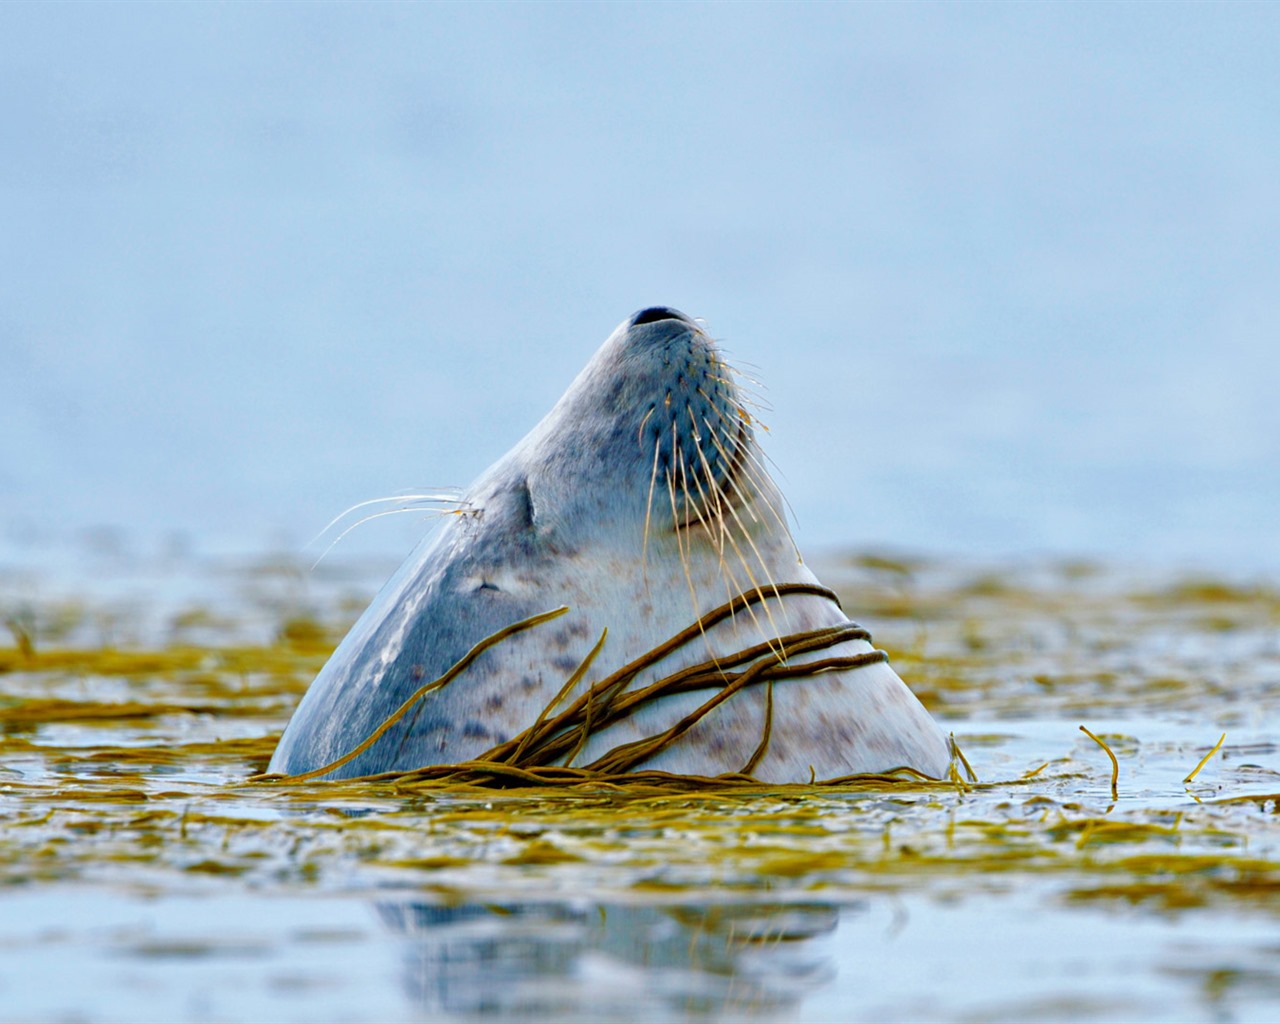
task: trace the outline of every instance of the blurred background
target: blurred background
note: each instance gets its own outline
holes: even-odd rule
[[[771,402],[766,440],[806,551],[884,548],[963,556],[1062,555],[1252,572],[1280,570],[1280,6],[1268,4],[449,5],[3,4],[0,17],[0,551],[15,559],[79,538],[138,552],[299,549],[337,512],[367,498],[468,483],[540,418],[618,321],[647,304],[670,304],[705,320],[736,361],[754,366]],[[430,524],[412,514],[365,525],[344,548],[403,553]]]

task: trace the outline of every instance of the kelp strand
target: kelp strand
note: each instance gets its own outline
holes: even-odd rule
[[[774,682],[809,677],[825,672],[853,669],[888,660],[882,650],[792,664],[790,658],[824,650],[851,640],[871,641],[870,633],[853,622],[776,637],[734,653],[688,666],[632,692],[625,689],[639,674],[706,633],[709,628],[762,600],[789,594],[810,594],[838,602],[834,593],[823,587],[805,584],[780,584],[768,590],[745,592],[702,616],[695,623],[591,686],[562,711],[552,714],[584,677],[605,643],[607,630],[531,725],[519,734],[462,764],[432,766],[362,777],[368,779],[484,779],[527,785],[609,780],[634,775],[637,768],[680,739],[714,709],[747,687],[763,684],[767,687],[765,716],[761,740],[737,776],[746,779],[767,753],[772,727]],[[519,621],[483,639],[443,675],[419,688],[352,751],[319,768],[293,776],[255,775],[250,781],[301,783],[327,775],[367,751],[426,696],[453,681],[479,654],[511,636],[567,613],[564,607]],[[715,691],[708,699],[667,729],[641,739],[617,745],[582,768],[570,768],[592,736],[666,697],[704,690]],[[972,782],[977,779],[952,740],[952,748]],[[888,774],[907,772],[927,780],[925,775],[906,768]]]

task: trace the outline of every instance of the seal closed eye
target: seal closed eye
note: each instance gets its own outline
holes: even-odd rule
[[[615,751],[665,733],[673,738],[632,766],[709,776],[746,769],[764,781],[791,782],[907,767],[940,778],[951,763],[947,739],[912,693],[803,563],[788,528],[782,497],[765,468],[745,391],[715,342],[693,320],[668,306],[642,308],[614,331],[544,419],[463,495],[468,514],[451,516],[409,556],[344,639],[305,694],[270,763],[271,772],[303,774],[343,761],[325,777],[349,777],[471,761],[529,728],[554,706],[568,706],[626,666],[640,665],[616,694],[628,713],[610,718],[555,763],[608,763]],[[798,668],[766,685],[727,689],[745,650],[763,662]],[[717,668],[702,691],[676,691],[645,701],[646,687],[706,663]],[[839,641],[796,655],[785,644],[814,631]],[[413,702],[411,714],[394,714],[431,679],[450,679]],[[726,698],[703,714],[707,685],[724,690]],[[512,626],[536,617],[537,627],[513,631]]]

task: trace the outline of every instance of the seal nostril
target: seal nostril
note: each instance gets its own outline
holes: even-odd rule
[[[631,321],[631,326],[635,327],[666,320],[676,320],[686,322],[691,322],[685,315],[669,307],[661,306],[652,306],[644,309],[635,314]]]

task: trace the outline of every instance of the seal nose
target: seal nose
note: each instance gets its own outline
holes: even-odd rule
[[[638,312],[631,318],[631,326],[636,327],[666,320],[677,320],[692,325],[693,321],[683,313],[666,306],[651,306]]]

